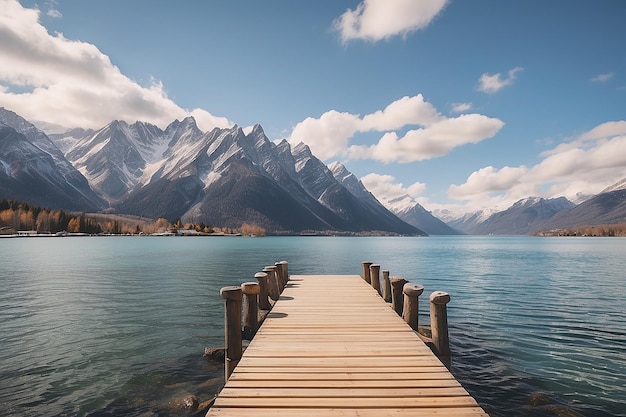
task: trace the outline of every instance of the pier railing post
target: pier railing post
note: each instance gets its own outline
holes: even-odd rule
[[[271,310],[271,305],[268,299],[269,294],[268,293],[268,274],[264,272],[257,272],[254,277],[258,281],[259,287],[259,296],[258,305],[259,309],[264,310]]]
[[[286,261],[281,261],[274,263],[277,268],[277,272],[280,271],[280,283],[281,293],[285,286],[286,286],[289,279],[288,274],[288,262]]]
[[[362,277],[366,282],[371,284],[370,271],[370,266],[374,263],[370,262],[362,262]]]
[[[380,265],[378,264],[374,264],[370,265],[370,278],[372,287],[379,293],[379,296],[381,294],[380,275]]]
[[[436,350],[436,353],[440,360],[449,368],[451,363],[451,357],[449,345],[449,340],[447,314],[447,304],[450,300],[450,296],[448,293],[441,291],[435,291],[430,296],[430,317],[431,323],[432,341]]]
[[[392,289],[392,304],[394,309],[398,315],[402,316],[403,302],[403,287],[407,280],[402,277],[391,277],[390,281]]]
[[[405,283],[403,287],[404,299],[403,318],[410,326],[414,331],[418,331],[419,311],[419,296],[424,292],[424,287],[420,284],[410,283]]]
[[[391,285],[389,277],[389,270],[384,270],[382,271],[383,279],[383,293],[382,295],[384,300],[389,303],[392,302],[392,296]]]
[[[280,287],[277,275],[276,266],[267,266],[263,268],[263,272],[268,273],[268,281],[269,295],[272,300],[277,301],[280,296]]]
[[[221,288],[220,294],[225,301],[225,380],[229,380],[228,379],[239,362],[242,356],[242,329],[241,325],[242,319],[242,300],[243,296],[241,287],[237,286],[229,286]]]
[[[258,326],[258,295],[260,292],[260,288],[258,282],[246,282],[241,285],[244,300],[243,305],[243,333],[242,337],[247,340],[251,340],[256,333]]]

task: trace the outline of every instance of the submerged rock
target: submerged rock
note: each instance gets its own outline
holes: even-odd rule
[[[204,354],[203,356],[209,360],[217,362],[222,362],[222,364],[225,360],[225,349],[223,348],[211,348],[205,347]]]
[[[179,414],[189,414],[194,413],[198,410],[199,402],[197,398],[193,395],[188,395],[181,398],[174,399],[168,403],[168,409],[172,412]]]

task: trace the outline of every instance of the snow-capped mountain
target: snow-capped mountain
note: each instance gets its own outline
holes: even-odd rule
[[[54,207],[75,210],[97,210],[107,207],[105,203],[90,187],[86,178],[72,166],[62,153],[46,135],[32,124],[13,112],[0,107],[0,121],[2,128],[0,143],[0,175],[2,179],[0,187],[3,195],[15,199],[42,205],[46,202],[52,202]]]
[[[401,219],[424,231],[430,235],[446,235],[463,234],[454,229],[428,211],[410,196],[407,194],[391,199],[383,199],[381,202],[392,212]]]
[[[275,144],[267,138],[260,125],[254,126],[247,134],[239,126],[202,133],[192,117],[180,121],[175,121],[164,130],[149,124],[138,122],[131,125],[118,121],[76,140],[76,132],[70,132],[75,143],[66,152],[67,156],[87,177],[95,190],[101,193],[118,212],[149,217],[181,218],[185,220],[238,228],[243,222],[253,222],[275,231],[326,230],[366,231],[373,230],[404,234],[423,233],[389,213],[384,217],[356,198],[335,179],[329,169],[302,144],[293,148],[285,141]],[[61,135],[55,135],[55,142],[66,143],[72,141]]]
[[[474,234],[499,234],[522,235],[528,234],[534,232],[540,228],[558,212],[572,208],[575,205],[564,197],[549,199],[538,197],[530,197],[518,201],[506,210],[492,214],[490,217],[467,230],[467,233]]]

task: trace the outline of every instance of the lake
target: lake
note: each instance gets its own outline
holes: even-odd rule
[[[202,358],[204,348],[223,345],[223,301],[218,293],[221,287],[249,281],[265,266],[287,259],[290,274],[361,274],[361,261],[371,261],[426,288],[420,304],[420,323],[428,322],[427,296],[436,289],[448,292],[453,300],[448,305],[453,373],[491,416],[626,416],[626,238],[565,238],[452,236],[420,238],[398,237],[85,237],[0,239],[0,415],[35,416],[174,415],[167,403],[189,393],[202,401],[212,398],[223,382],[223,368]]]

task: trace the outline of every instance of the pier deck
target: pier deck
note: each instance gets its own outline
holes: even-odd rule
[[[424,343],[367,282],[357,275],[297,275],[292,277],[244,354],[207,416],[407,416],[483,416],[487,415]]]

